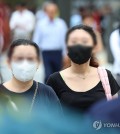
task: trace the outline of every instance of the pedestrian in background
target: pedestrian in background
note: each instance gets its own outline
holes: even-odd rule
[[[120,52],[120,25],[118,28],[111,33],[110,38],[110,45],[111,51],[113,55],[114,59],[113,70],[114,75],[115,73],[116,79],[117,81],[120,86],[120,56],[119,58]]]
[[[27,39],[31,39],[33,30],[34,30],[35,22],[35,17],[33,13],[27,9],[26,4],[27,3],[19,3],[18,5],[17,3],[16,9],[17,10],[13,12],[11,16],[10,23],[10,27],[13,34],[13,40],[20,38]]]
[[[44,66],[45,68],[45,81],[46,81],[50,74],[55,73],[53,72],[59,71],[62,67],[63,62],[65,62],[67,58],[66,57],[66,49],[65,40],[65,36],[67,29],[66,22],[57,16],[58,10],[58,9],[57,5],[53,3],[49,3],[46,8],[46,11],[47,17],[39,21],[34,32],[33,39],[33,41],[37,43],[39,46],[42,52]]]

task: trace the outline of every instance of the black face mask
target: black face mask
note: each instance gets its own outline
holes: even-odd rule
[[[93,47],[89,46],[85,46],[80,44],[75,44],[77,45],[69,46],[68,49],[68,55],[69,57],[74,63],[79,64],[83,64],[89,60],[91,58],[92,52]]]

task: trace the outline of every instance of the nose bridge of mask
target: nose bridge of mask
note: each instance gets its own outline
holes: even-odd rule
[[[36,68],[37,70],[37,64],[35,62],[31,62],[25,59],[22,64],[23,67],[24,65],[25,69],[26,70],[32,69],[31,70]]]
[[[28,60],[25,59],[22,61],[22,65],[28,67],[30,66],[30,62]]]
[[[86,46],[81,44],[77,44],[75,45],[69,48],[71,48],[74,52],[75,50],[76,54],[81,52],[82,53],[91,52],[93,47],[91,46]]]
[[[28,60],[24,59],[26,60],[23,60],[21,64],[21,68],[24,68],[24,72],[25,71],[29,69],[31,65],[30,65]]]
[[[21,69],[24,70],[22,69],[26,70],[29,66],[29,64],[27,60],[23,60],[19,62],[14,62],[12,63],[14,67],[16,67],[20,69],[21,71]]]
[[[32,69],[35,65],[36,64],[25,59],[20,62],[13,62],[12,65],[15,66],[21,70],[25,70],[23,71],[28,70],[31,68]]]
[[[31,65],[35,64],[35,63],[26,59],[22,60],[20,63],[23,65]]]
[[[93,47],[92,46],[88,46],[83,44],[79,44],[75,45],[78,46],[83,49],[92,49]]]
[[[79,45],[79,48],[82,54],[90,55],[91,55],[93,47],[91,46]],[[85,56],[86,55],[84,55],[84,56]]]
[[[87,46],[83,44],[76,44],[72,46],[68,46],[68,48],[76,48],[77,50],[78,47],[84,49],[89,48],[87,49],[92,49],[94,47],[92,46]]]
[[[25,58],[22,62],[23,64],[27,64],[31,62],[26,59]]]

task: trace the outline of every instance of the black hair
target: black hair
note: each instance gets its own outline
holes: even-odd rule
[[[73,31],[78,29],[79,31],[81,29],[89,33],[91,36],[93,40],[94,45],[98,44],[97,43],[96,35],[93,29],[92,28],[92,27],[85,25],[81,25],[83,24],[74,26],[68,30],[68,31],[66,35],[66,44],[68,41],[69,36]]]
[[[35,47],[38,59],[40,59],[40,50],[38,45],[34,42],[30,40],[24,39],[20,39],[16,40],[12,42],[8,51],[8,58],[10,59],[12,56],[13,52],[15,48],[16,47],[22,45],[29,45]]]
[[[27,5],[27,3],[25,2],[20,2],[15,5],[22,7],[26,7]]]
[[[73,31],[78,29],[79,31],[81,29],[87,32],[91,35],[93,42],[94,46],[98,45],[97,44],[97,40],[96,35],[93,29],[92,28],[92,27],[85,25],[84,25],[80,24],[82,25],[78,25],[71,27],[73,28],[70,28],[66,34],[66,38],[65,39],[67,44],[68,42],[69,36]],[[98,67],[99,65],[95,57],[94,56],[93,54],[90,61],[90,65],[94,67]]]

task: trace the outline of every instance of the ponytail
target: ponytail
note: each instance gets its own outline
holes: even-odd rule
[[[98,64],[97,58],[93,57],[95,56],[93,54],[90,60],[90,66],[98,68],[96,67],[99,67],[99,62]]]

